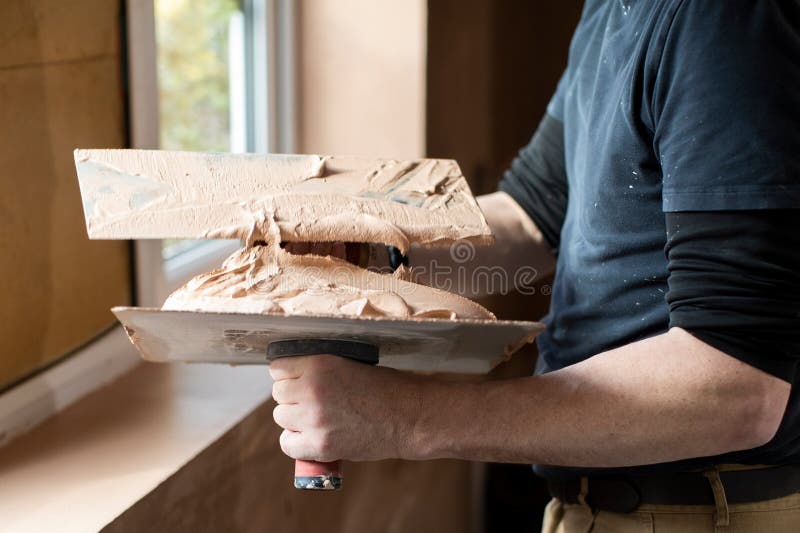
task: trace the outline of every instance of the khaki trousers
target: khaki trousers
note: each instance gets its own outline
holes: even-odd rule
[[[729,505],[725,499],[724,490],[719,483],[719,477],[710,476],[716,503],[712,505],[661,505],[643,504],[633,512],[624,514],[601,510],[593,511],[587,504],[568,504],[556,499],[551,500],[545,511],[542,533],[604,533],[611,532],[630,533],[634,532],[681,533],[800,533],[800,493],[765,501]]]

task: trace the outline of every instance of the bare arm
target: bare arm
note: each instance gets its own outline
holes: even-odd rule
[[[541,232],[520,206],[505,192],[496,192],[491,194],[480,196],[477,200],[495,237],[495,244],[487,246],[474,246],[470,243],[458,242],[449,247],[413,247],[409,253],[409,261],[414,271],[415,281],[461,294],[467,297],[474,298],[497,292],[503,289],[519,289],[520,284],[538,280],[553,273],[555,266],[555,259]],[[504,276],[504,285],[496,275]]]
[[[789,398],[790,384],[724,354],[676,327],[667,333],[605,352],[576,365],[541,376],[479,383],[453,383],[362,365],[334,357],[287,358],[273,362],[270,371],[274,379],[275,420],[286,429],[281,438],[282,448],[291,457],[327,460],[340,458],[362,460],[396,457],[423,459],[447,457],[477,460],[596,467],[613,467],[646,464],[711,455],[756,447],[768,442],[777,431]],[[324,386],[334,380],[343,386],[334,388]]]
[[[615,467],[646,464],[713,455],[760,446],[771,439],[781,422],[791,385],[712,348],[683,331],[674,327],[670,332],[609,351],[578,364],[545,375],[507,381],[476,384],[423,385],[424,402],[441,408],[420,410],[423,414],[415,428],[412,448],[423,457],[460,457],[483,460],[595,467]]]

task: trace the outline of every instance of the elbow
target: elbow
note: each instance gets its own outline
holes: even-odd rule
[[[757,448],[770,442],[775,436],[782,422],[788,402],[791,387],[789,383],[774,377],[770,376],[757,386],[747,387],[748,393],[739,395],[739,404],[738,413],[733,417],[730,447],[732,451],[736,451]]]

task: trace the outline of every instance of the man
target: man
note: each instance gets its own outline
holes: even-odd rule
[[[544,273],[556,263],[548,330],[540,336],[537,376],[487,383],[447,383],[329,357],[289,358],[273,362],[275,419],[284,429],[280,445],[290,457],[309,459],[453,458],[530,463],[549,481],[554,498],[547,510],[544,529],[550,531],[714,531],[729,527],[739,531],[800,531],[800,398],[792,394],[800,351],[800,64],[800,4],[795,0],[588,0],[571,45],[568,66],[536,134],[506,174],[497,193],[479,199],[498,244],[480,252],[475,261],[510,268],[524,262]],[[411,265],[425,263],[427,251],[411,250]]]

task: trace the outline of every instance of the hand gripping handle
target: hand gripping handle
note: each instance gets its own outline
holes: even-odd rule
[[[342,339],[327,339],[305,338],[303,339],[286,339],[270,343],[267,348],[267,359],[272,360],[281,357],[329,354],[344,357],[367,364],[378,364],[378,346],[369,343]],[[342,487],[343,477],[341,461],[323,462],[300,460],[295,460],[294,487],[301,490],[338,490]]]

